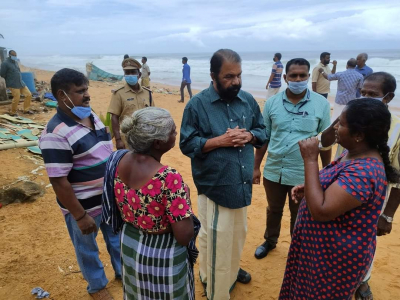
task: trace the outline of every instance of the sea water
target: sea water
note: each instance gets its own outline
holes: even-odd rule
[[[188,63],[191,67],[192,89],[204,89],[211,83],[209,61],[213,53],[184,53],[164,54],[128,53],[130,56],[140,61],[142,56],[147,56],[151,74],[152,82],[178,86],[182,79],[182,65],[181,58],[184,56],[188,57]],[[116,55],[76,55],[26,56],[20,57],[22,64],[29,67],[55,71],[66,67],[76,69],[86,74],[86,63],[90,62],[108,72],[118,75],[123,75],[121,64],[124,54]],[[274,52],[243,52],[239,53],[242,59],[242,88],[257,97],[262,98],[266,97],[267,91],[265,87],[271,72],[273,61]],[[331,51],[331,60],[337,60],[337,72],[345,71],[347,60],[355,57],[361,52],[367,52],[369,56],[367,63],[374,71],[383,71],[391,73],[397,79],[398,95],[390,105],[400,107],[400,71],[400,51],[394,50],[353,50]],[[282,62],[285,67],[288,60],[298,57],[307,59],[311,66],[310,74],[319,61],[320,51],[282,51]],[[337,82],[332,81],[330,95],[336,95]],[[286,83],[282,80],[282,90],[286,88]],[[308,83],[311,89],[311,78]]]

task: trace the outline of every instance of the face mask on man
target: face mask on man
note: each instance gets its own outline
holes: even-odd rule
[[[125,80],[129,85],[133,86],[137,84],[138,82],[138,75],[125,75]]]
[[[383,100],[388,94],[388,93],[382,97],[362,97],[364,96],[359,97],[359,99],[362,98],[374,99],[379,101],[383,102]]]
[[[19,61],[18,60],[17,56],[10,56],[11,60],[15,61]]]
[[[293,81],[288,81],[288,87],[290,91],[294,94],[300,94],[306,90],[308,85],[308,80],[304,80],[306,81],[297,82]]]
[[[71,103],[73,106],[73,108],[69,107],[64,101],[64,103],[71,111],[75,116],[82,120],[90,116],[91,114],[91,108],[89,105],[88,107],[84,106],[75,106],[72,101],[69,97],[65,91],[63,91],[65,95]]]

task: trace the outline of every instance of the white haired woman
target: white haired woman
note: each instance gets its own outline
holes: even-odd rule
[[[169,112],[163,108],[150,107],[134,112],[132,116],[125,118],[121,125],[121,130],[125,137],[131,151],[127,150],[118,150],[111,155],[107,164],[103,197],[103,221],[112,225],[116,232],[122,228],[121,241],[121,250],[123,273],[124,299],[194,299],[193,265],[198,253],[193,242],[201,225],[192,212],[189,190],[181,176],[175,169],[161,164],[161,156],[174,147],[177,133],[175,124]]]

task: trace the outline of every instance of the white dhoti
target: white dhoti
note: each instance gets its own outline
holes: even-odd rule
[[[238,273],[240,266],[240,260],[246,237],[247,229],[247,207],[236,209],[232,209],[220,206],[204,195],[198,195],[198,211],[199,219],[202,225],[198,238],[199,253],[200,275],[201,281],[207,285],[207,299],[220,300],[230,299],[230,292],[236,282]]]

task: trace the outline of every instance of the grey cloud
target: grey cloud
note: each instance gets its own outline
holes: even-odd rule
[[[400,2],[389,0],[379,2],[373,1],[321,1],[317,0],[303,1],[280,1],[278,6],[276,1],[235,1],[205,0],[201,1],[163,0],[142,1],[120,0],[109,1],[103,0],[49,0],[45,2],[37,0],[16,0],[3,4],[0,8],[0,32],[6,37],[0,43],[28,54],[44,53],[49,54],[121,53],[128,49],[153,52],[212,51],[221,47],[230,47],[240,50],[262,50],[267,48],[296,50],[321,48],[338,49],[361,49],[367,45],[379,48],[394,48],[400,45],[400,23],[396,20],[400,14]],[[379,40],[379,44],[370,42]]]

